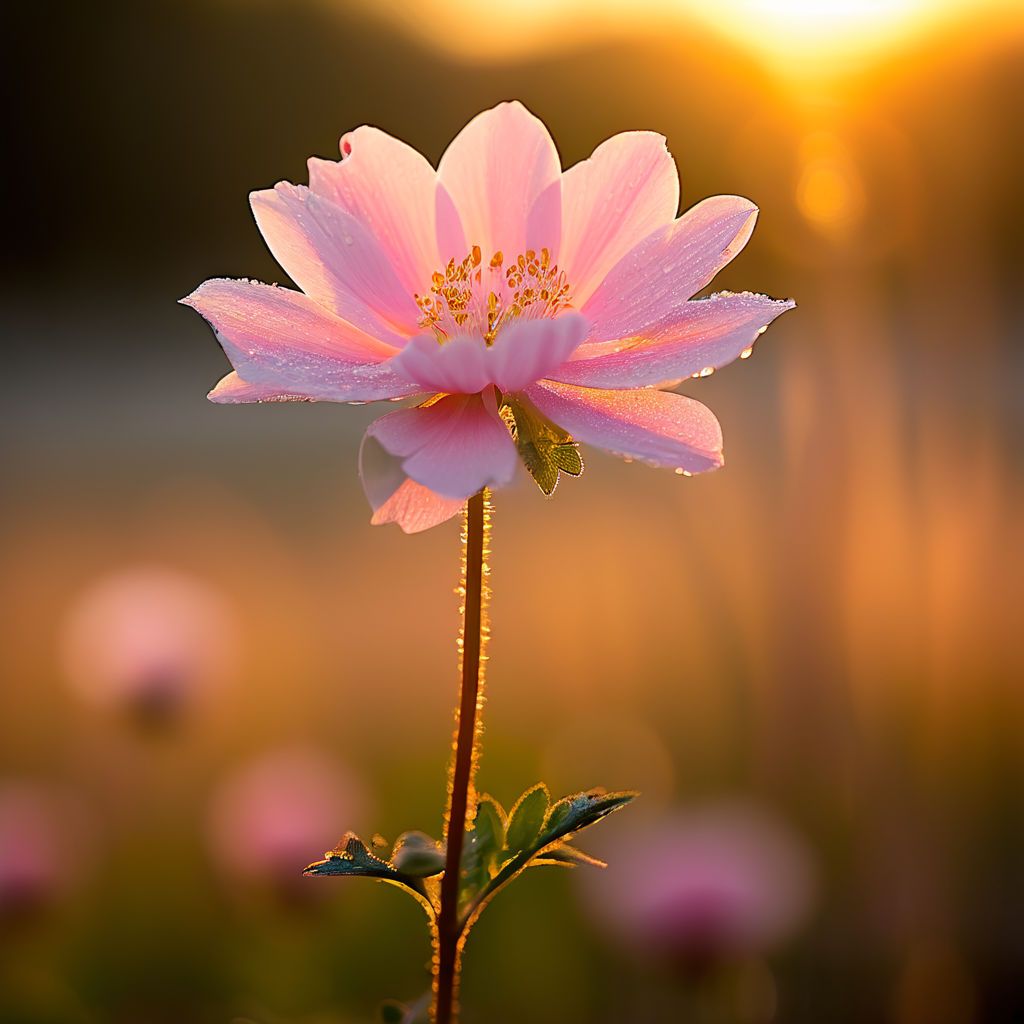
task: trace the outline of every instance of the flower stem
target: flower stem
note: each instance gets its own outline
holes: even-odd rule
[[[488,592],[486,584],[490,505],[485,489],[468,500],[464,526],[463,623],[460,642],[461,664],[461,683],[453,757],[449,779],[448,807],[446,817],[446,856],[440,891],[440,907],[436,924],[434,971],[434,1002],[431,1019],[437,1024],[455,1024],[458,1018],[459,969],[464,935],[459,913],[460,868],[469,810],[473,804],[473,777],[476,769],[483,676],[484,650],[488,633],[485,615]]]

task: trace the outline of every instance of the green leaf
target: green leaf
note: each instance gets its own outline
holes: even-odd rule
[[[574,866],[582,863],[604,867],[603,863],[568,845],[569,837],[627,805],[637,794],[633,792],[608,792],[596,789],[566,797],[549,808],[548,791],[541,783],[523,794],[512,810],[506,832],[505,846],[498,871],[474,894],[469,890],[460,916],[462,929],[470,927],[494,895],[532,864],[543,865]]]
[[[550,801],[549,793],[543,784],[538,784],[522,795],[511,811],[505,845],[509,854],[513,856],[532,847],[536,841],[546,818]]]
[[[555,492],[561,471],[573,476],[579,476],[583,471],[583,461],[577,445],[571,435],[548,419],[530,402],[520,395],[505,395],[503,399],[506,421],[509,425],[521,459],[542,492],[549,497]]]
[[[304,871],[304,875],[347,875],[371,877],[403,882],[405,877],[391,864],[373,855],[359,837],[349,831],[342,839],[334,850],[327,852],[324,859],[308,866]]]
[[[473,826],[467,837],[463,852],[462,865],[463,878],[461,895],[463,900],[471,898],[489,883],[500,852],[504,846],[506,815],[500,804],[489,795],[481,795],[478,799]]]
[[[602,868],[607,867],[607,863],[567,844],[560,844],[543,851],[531,860],[530,866],[539,865],[550,865],[570,867],[585,865]]]
[[[384,860],[371,853],[364,842],[354,833],[348,832],[341,840],[335,849],[326,853],[324,859],[308,865],[303,874],[309,876],[356,876],[367,877],[398,886],[416,899],[432,919],[437,913],[420,878],[400,870],[392,863]]]
[[[543,827],[541,835],[541,842],[546,845],[575,833],[597,822],[632,801],[636,796],[636,792],[622,792],[608,793],[600,789],[595,789],[562,799],[552,806]]]
[[[422,832],[411,831],[402,834],[396,841],[391,859],[392,864],[403,875],[419,878],[431,877],[443,871],[445,864],[445,854],[443,849],[434,839]]]

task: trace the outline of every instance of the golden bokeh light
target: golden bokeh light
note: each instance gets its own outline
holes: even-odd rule
[[[801,167],[796,189],[797,206],[808,222],[826,236],[836,239],[844,238],[858,223],[864,211],[865,199],[862,181],[848,150],[833,133],[821,131],[808,134],[801,147]]]
[[[621,39],[632,32],[657,30],[659,24],[671,30],[694,21],[741,45],[785,78],[834,78],[861,68],[869,61],[923,36],[962,21],[998,23],[1015,14],[1019,24],[1019,6],[1006,0],[726,0],[711,5],[694,0],[636,0],[628,5],[616,0],[521,0],[514,4],[481,4],[473,0],[424,0],[412,18],[405,0],[360,0],[369,12],[387,18],[392,24],[468,61],[478,62],[517,58],[529,53],[571,50],[603,38]],[[335,7],[337,0],[320,0]]]

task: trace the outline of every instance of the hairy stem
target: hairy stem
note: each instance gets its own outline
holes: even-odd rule
[[[465,516],[463,583],[463,623],[460,641],[461,681],[453,755],[449,778],[448,805],[445,824],[446,856],[440,891],[440,908],[436,924],[434,968],[434,999],[432,1018],[435,1024],[455,1024],[458,1017],[458,994],[461,951],[464,935],[459,913],[460,868],[468,815],[475,804],[473,789],[479,734],[479,713],[482,705],[484,649],[487,637],[486,608],[488,589],[486,584],[489,525],[489,501],[485,490],[469,499]]]

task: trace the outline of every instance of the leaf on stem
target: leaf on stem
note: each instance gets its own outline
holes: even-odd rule
[[[511,811],[505,845],[507,854],[514,855],[524,851],[536,842],[547,815],[550,803],[550,797],[546,787],[541,783],[523,793]]]
[[[541,866],[546,865],[570,867],[585,865],[601,868],[607,867],[607,863],[567,844],[559,844],[543,851],[531,860],[529,866]]]
[[[546,844],[571,835],[597,822],[631,802],[636,796],[636,792],[619,792],[607,793],[599,788],[564,798],[551,807],[540,838]]]
[[[460,889],[460,903],[470,899],[488,884],[496,867],[498,858],[505,844],[507,816],[500,804],[490,796],[481,795],[478,800],[472,828],[467,835],[462,857],[462,879]]]
[[[528,867],[546,865],[572,867],[582,864],[604,867],[604,863],[572,847],[569,842],[575,834],[628,804],[637,795],[632,792],[610,793],[597,789],[565,797],[549,807],[549,794],[545,786],[539,784],[526,791],[515,804],[509,816],[502,843],[496,842],[505,816],[499,804],[490,797],[481,797],[474,826],[467,843],[467,855],[464,859],[461,898],[463,927],[469,927],[492,897]]]
[[[412,835],[423,837],[413,841],[413,846],[418,848],[413,866],[415,871],[404,870],[392,861],[388,861],[374,855],[356,834],[348,832],[341,840],[335,849],[327,852],[324,859],[309,865],[302,874],[309,876],[358,876],[371,878],[398,886],[415,897],[432,918],[435,914],[435,909],[423,882],[424,875],[413,872],[424,870],[427,851],[422,840],[433,841],[420,833],[406,833],[396,844],[396,851],[401,852],[401,847],[406,845]]]

